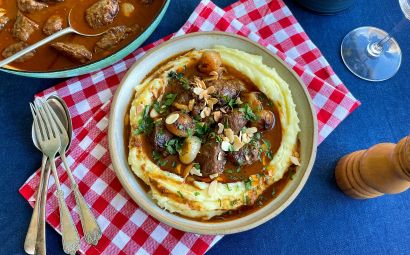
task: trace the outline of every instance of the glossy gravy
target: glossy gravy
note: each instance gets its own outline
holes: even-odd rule
[[[116,26],[123,25],[130,27],[138,25],[139,29],[127,38],[119,43],[114,49],[108,51],[94,52],[94,44],[102,37],[85,37],[77,35],[67,35],[55,40],[59,42],[69,42],[83,45],[94,54],[91,60],[88,64],[97,61],[110,55],[129,44],[132,41],[148,27],[163,7],[165,0],[154,0],[148,5],[141,2],[141,0],[128,0],[119,2],[121,4],[127,2],[132,4],[135,8],[134,12],[127,18],[120,9],[113,23],[104,27],[102,31]],[[96,2],[96,0],[65,0],[64,2],[54,3],[48,3],[48,8],[30,13],[22,13],[27,17],[34,21],[39,25],[39,29],[34,32],[27,41],[28,44],[32,44],[46,37],[42,30],[44,22],[52,15],[59,15],[64,19],[63,27],[67,26],[67,20],[69,11],[75,6],[72,13],[74,22],[73,26],[84,32],[88,32],[92,31],[86,22],[84,13],[86,9]],[[8,68],[26,71],[52,71],[68,69],[82,65],[63,56],[47,45],[38,48],[35,56],[24,62],[19,63],[15,62],[8,65]],[[6,1],[0,1],[0,7],[5,9],[10,20],[7,24],[4,29],[0,31],[0,54],[7,47],[12,44],[19,41],[11,35],[18,9],[17,5],[15,0],[8,0]],[[0,60],[4,57],[0,55]]]

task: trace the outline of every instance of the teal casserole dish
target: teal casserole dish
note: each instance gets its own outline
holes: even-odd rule
[[[99,70],[115,63],[122,59],[131,53],[144,43],[148,38],[155,30],[163,18],[169,5],[170,0],[165,0],[162,6],[159,10],[151,23],[134,39],[129,43],[107,56],[96,61],[80,65],[70,68],[58,70],[48,71],[31,71],[21,70],[11,67],[5,66],[7,67],[0,68],[0,70],[5,72],[10,73],[17,75],[36,78],[65,78],[77,76]]]

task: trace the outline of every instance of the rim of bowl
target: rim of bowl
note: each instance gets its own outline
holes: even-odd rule
[[[203,222],[183,217],[179,215],[168,212],[173,215],[178,219],[189,221],[193,223],[201,225],[203,228],[194,229],[187,224],[181,224],[181,222],[174,220],[157,212],[151,205],[143,200],[136,199],[133,195],[135,192],[123,178],[118,178],[130,197],[148,214],[160,221],[174,228],[187,232],[210,235],[220,235],[237,233],[249,230],[262,224],[277,216],[293,202],[304,186],[312,170],[316,158],[318,138],[318,128],[316,114],[309,94],[303,82],[293,69],[292,69],[280,58],[261,45],[245,37],[227,32],[211,31],[213,32],[197,32],[179,36],[171,39],[151,49],[132,66],[122,79],[113,98],[110,113],[108,132],[108,139],[110,155],[113,165],[114,170],[117,176],[125,177],[119,169],[120,156],[116,152],[116,144],[114,141],[114,133],[113,129],[116,112],[115,111],[120,92],[124,83],[128,78],[136,67],[143,61],[156,51],[176,42],[177,41],[192,37],[206,35],[227,36],[244,41],[263,51],[272,57],[287,69],[298,82],[309,105],[309,117],[312,121],[313,129],[311,130],[312,143],[309,147],[311,153],[307,161],[306,170],[294,190],[278,208],[263,215],[258,220],[250,217],[260,210],[258,210],[248,215],[236,219],[223,222]],[[240,225],[228,228],[220,228],[223,226],[245,218],[249,218],[245,225]],[[130,168],[127,160],[128,169],[135,178],[138,178]],[[261,208],[261,210],[276,200],[273,199]],[[155,206],[160,207],[154,202]]]
[[[71,77],[98,70],[106,67],[117,62],[129,54],[136,48],[145,42],[159,24],[163,17],[168,7],[171,0],[165,0],[159,10],[154,17],[151,23],[136,37],[128,43],[119,49],[112,53],[100,59],[90,63],[80,65],[73,68],[69,68],[49,71],[30,71],[10,68],[2,67],[1,66],[0,70],[5,72],[23,76],[30,76],[40,78],[52,78],[67,77]]]

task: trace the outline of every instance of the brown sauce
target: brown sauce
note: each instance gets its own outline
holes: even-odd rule
[[[48,36],[42,32],[44,22],[52,15],[60,15],[64,21],[64,27],[67,26],[68,13],[74,7],[72,15],[75,17],[70,20],[74,21],[73,26],[84,32],[92,33],[100,32],[115,26],[124,25],[131,27],[137,25],[141,28],[130,36],[116,45],[113,49],[108,51],[94,52],[94,46],[101,36],[95,37],[85,37],[77,35],[67,35],[55,40],[59,42],[67,42],[80,44],[84,46],[93,53],[93,57],[89,63],[97,61],[108,56],[127,45],[146,29],[153,20],[158,14],[164,4],[165,0],[155,0],[149,5],[142,3],[141,0],[131,0],[121,1],[120,4],[127,2],[132,4],[135,8],[134,12],[127,18],[120,9],[118,14],[112,23],[97,30],[90,28],[86,22],[84,13],[87,8],[96,2],[96,0],[66,0],[63,2],[54,3],[50,2],[47,8],[30,13],[22,13],[27,17],[37,23],[40,27],[30,37],[26,43],[32,44]],[[14,62],[9,65],[9,68],[17,69],[27,71],[49,71],[62,70],[82,65],[65,57],[47,45],[39,48],[34,56],[30,59],[20,63]],[[4,29],[0,31],[0,53],[7,47],[12,44],[19,41],[11,35],[18,9],[17,5],[15,0],[8,0],[6,1],[0,1],[0,8],[7,10],[7,16],[10,20],[7,24]],[[0,59],[3,58],[0,54]]]
[[[254,204],[250,205],[245,205],[235,210],[228,211],[222,215],[214,217],[208,220],[194,219],[206,222],[223,222],[237,219],[251,214],[269,203],[277,197],[291,180],[296,169],[294,166],[291,166],[281,180],[278,181],[268,187],[256,200]],[[262,173],[265,165],[270,160],[265,157],[263,160],[254,162],[253,164],[239,167],[227,160],[223,173],[217,177],[220,182],[226,183],[246,180],[252,175]],[[270,110],[274,113],[276,120],[275,127],[271,130],[263,132],[261,138],[270,142],[272,155],[275,155],[281,143],[282,135],[282,128],[278,111],[273,104],[267,104],[265,101],[262,108]],[[252,92],[258,92],[259,91],[252,82],[240,73],[231,68],[227,68],[227,74],[239,79],[245,83],[247,91]],[[163,170],[178,174],[180,174],[176,168],[174,162],[179,162],[183,167],[187,167],[181,163],[177,155],[170,155],[164,158],[168,163],[159,167]],[[144,151],[153,162],[155,162],[152,156],[153,146],[150,138],[141,135]],[[129,141],[131,129],[129,123],[128,114],[125,119],[124,138],[124,145],[128,154]],[[185,68],[184,74],[188,77],[194,75],[198,75],[196,68],[192,65]],[[178,93],[182,92],[181,87],[175,87],[171,85],[167,87],[164,94],[169,93]],[[203,178],[196,176],[190,176],[185,180],[188,182],[195,180],[209,182],[213,181],[209,178]],[[148,192],[150,188],[141,179],[137,178],[141,186]],[[182,215],[179,216],[191,219]],[[168,59],[167,62],[173,59]]]

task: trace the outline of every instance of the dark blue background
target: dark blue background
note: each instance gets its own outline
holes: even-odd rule
[[[290,1],[285,1],[313,41],[321,50],[340,77],[356,97],[361,100],[362,105],[350,116],[320,145],[315,166],[305,187],[295,201],[280,215],[262,226],[247,232],[224,237],[208,254],[389,254],[410,254],[410,192],[366,201],[359,201],[351,199],[342,194],[335,185],[333,173],[336,162],[344,154],[385,141],[397,142],[401,138],[410,133],[410,44],[410,24],[402,31],[396,37],[402,48],[404,58],[400,72],[393,78],[383,83],[371,83],[360,80],[351,74],[342,64],[339,53],[341,40],[349,31],[359,26],[372,25],[388,30],[403,18],[397,0],[360,0],[350,9],[335,16],[318,16],[301,8]],[[34,94],[56,84],[59,80],[31,79],[0,73],[0,161],[2,167],[0,171],[0,254],[23,254],[23,243],[32,210],[19,194],[18,189],[40,164],[41,155],[32,147],[30,131],[31,117],[28,105]],[[151,42],[177,30],[185,21],[199,1],[173,0],[163,21],[149,40]],[[49,254],[62,254],[61,239],[54,230],[47,226],[47,246]],[[235,1],[219,1],[214,2],[223,7]]]

